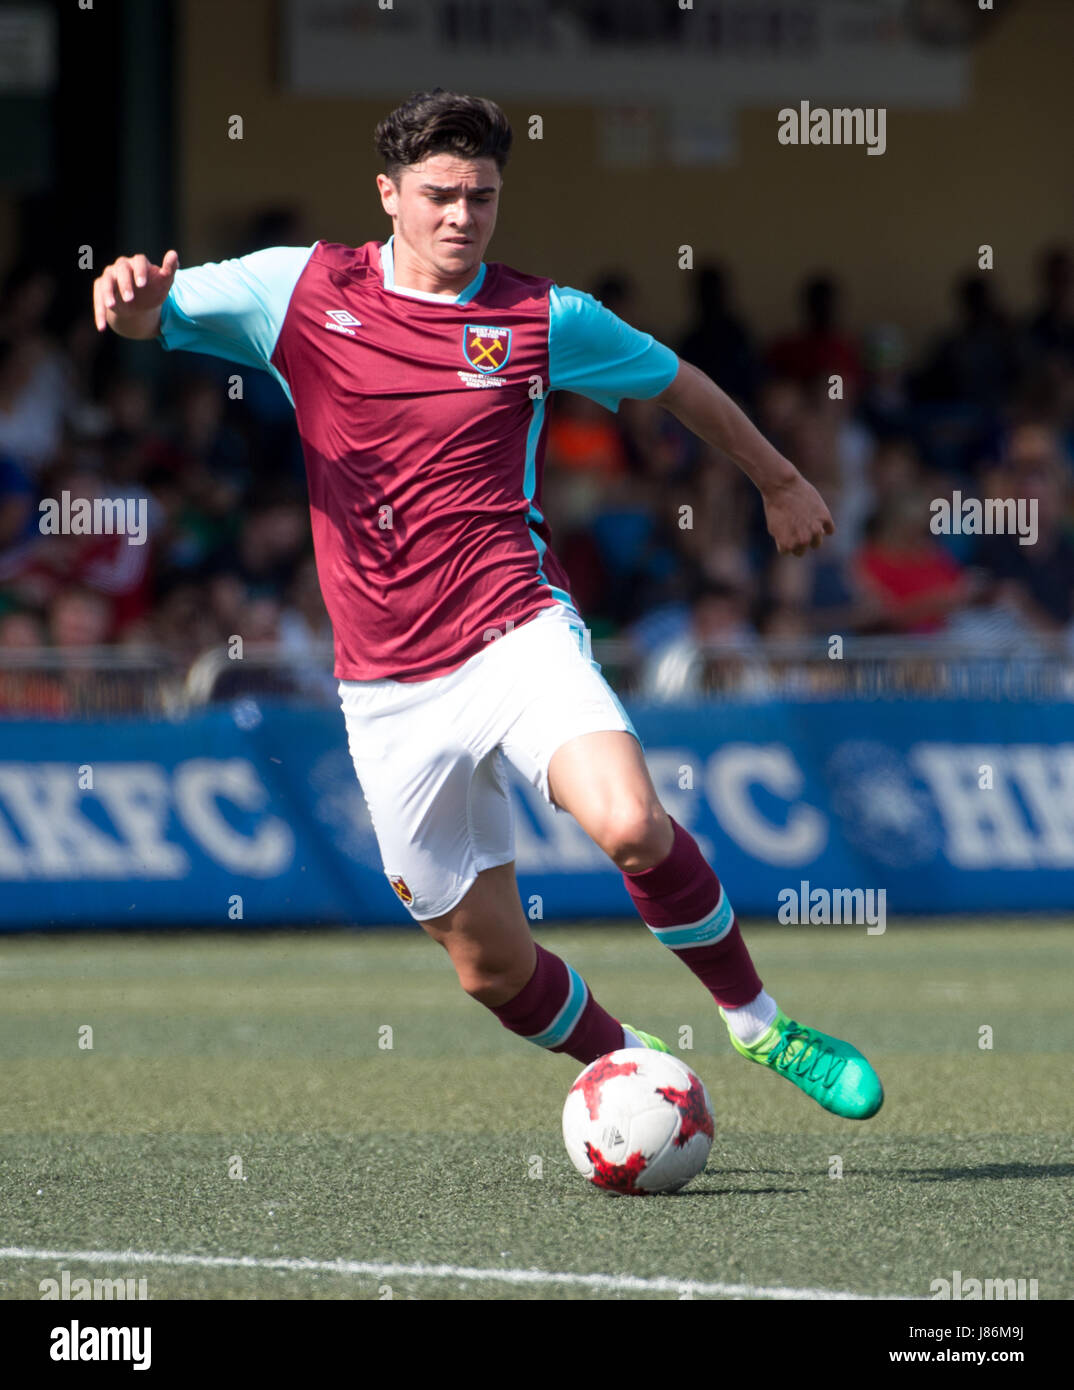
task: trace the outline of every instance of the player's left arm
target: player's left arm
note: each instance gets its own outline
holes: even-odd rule
[[[831,515],[821,496],[792,463],[774,448],[741,410],[703,371],[680,359],[678,371],[669,385],[653,399],[674,414],[689,430],[733,459],[752,480],[762,494],[767,525],[780,553],[802,555],[809,548],[815,548],[835,530]]]
[[[834,531],[832,517],[820,496],[791,463],[772,446],[727,395],[705,373],[678,358],[670,348],[624,322],[587,293],[568,287],[552,286],[549,297],[549,388],[578,392],[616,412],[622,398],[655,400],[677,416],[688,429],[732,458],[761,490],[768,528],[780,552],[801,555]]]

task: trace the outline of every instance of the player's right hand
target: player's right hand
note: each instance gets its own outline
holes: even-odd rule
[[[118,320],[142,314],[161,306],[170,291],[180,261],[176,250],[168,250],[160,266],[152,265],[142,253],[127,257],[120,257],[105,269],[93,283],[93,299],[95,322],[99,332],[108,327],[108,311]]]

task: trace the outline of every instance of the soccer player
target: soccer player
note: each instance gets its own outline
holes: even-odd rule
[[[585,649],[585,631],[539,505],[550,392],[568,389],[616,410],[622,397],[657,400],[695,433],[733,458],[761,491],[769,531],[781,553],[802,554],[834,529],[820,495],[707,376],[576,289],[483,258],[493,232],[513,132],[495,102],[439,90],[414,95],[379,124],[374,139],[385,166],[376,183],[393,231],[387,241],[274,248],[180,271],[174,249],[156,266],[143,254],[119,257],[93,284],[96,327],[269,370],[294,405],[306,460],[317,571],[334,632],[337,677],[350,748],[390,884],[413,917],[447,950],[463,989],[520,1037],[585,1063],[622,1046],[668,1047],[604,1010],[574,968],[532,938],[518,893],[505,759],[558,811],[570,814],[618,867],[643,923],[710,991],[740,1055],[769,1067],[837,1115],[865,1119],[879,1110],[884,1092],[869,1062],[849,1044],[791,1019],[761,986],[725,890],[693,839],[660,805],[633,723]]]

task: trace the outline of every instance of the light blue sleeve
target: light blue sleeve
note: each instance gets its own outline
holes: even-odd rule
[[[296,284],[317,243],[309,247],[273,247],[237,258],[178,270],[161,312],[158,340],[167,351],[179,349],[203,353],[271,371],[278,376],[270,361]]]
[[[549,296],[549,390],[564,389],[587,397],[616,412],[622,398],[647,399],[660,394],[675,378],[679,365],[677,354],[654,338],[631,327],[587,293],[572,288],[552,286]]]

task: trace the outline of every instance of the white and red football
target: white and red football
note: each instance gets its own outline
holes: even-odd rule
[[[697,1075],[675,1056],[646,1048],[623,1048],[595,1060],[579,1076],[568,1093],[562,1116],[563,1137],[570,1159],[581,1174],[598,1187],[614,1193],[637,1195],[675,1192],[704,1169],[714,1134],[714,1118],[706,1088]]]

